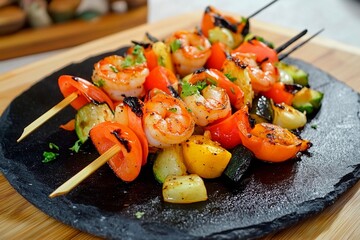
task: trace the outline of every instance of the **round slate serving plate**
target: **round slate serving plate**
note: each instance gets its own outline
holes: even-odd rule
[[[0,169],[13,187],[30,202],[42,211],[60,221],[86,232],[102,237],[114,239],[227,239],[256,238],[287,227],[313,214],[321,211],[357,182],[360,177],[360,96],[357,92],[320,70],[300,60],[288,59],[290,63],[295,64],[310,73],[310,83],[312,87],[325,93],[322,107],[320,111],[303,130],[302,137],[311,140],[313,146],[307,155],[302,155],[299,159],[277,164],[270,164],[259,161],[254,161],[244,181],[237,186],[231,186],[222,178],[206,182],[209,198],[206,202],[184,205],[167,204],[162,201],[160,184],[155,181],[149,166],[143,169],[139,178],[131,183],[123,183],[115,176],[106,164],[67,195],[52,199],[48,197],[50,193],[97,157],[98,154],[90,142],[83,145],[79,153],[74,153],[68,149],[77,141],[75,133],[59,129],[59,125],[65,123],[74,117],[75,111],[69,106],[19,143],[15,143],[24,127],[62,99],[57,86],[57,78],[64,73],[89,79],[92,72],[92,65],[101,58],[114,53],[107,53],[90,58],[83,62],[72,64],[44,78],[14,100],[3,113],[0,122]],[[46,164],[42,163],[42,152],[47,151],[49,142],[57,144],[60,148],[60,155],[55,161]],[[143,213],[142,218],[137,218],[137,213]],[[125,49],[120,49],[117,54],[123,53]]]

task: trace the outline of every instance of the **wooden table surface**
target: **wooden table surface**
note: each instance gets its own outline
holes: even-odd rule
[[[171,32],[178,29],[191,29],[200,22],[201,14],[197,12],[172,18],[164,21],[151,24],[147,24],[87,43],[55,56],[0,75],[0,113],[2,113],[9,103],[17,96],[33,84],[54,71],[72,62],[81,61],[92,55],[114,50],[124,45],[129,44],[130,40],[141,40],[146,31],[160,38],[166,37]],[[28,202],[11,187],[3,175],[0,175],[0,239],[96,239],[98,238],[79,231],[61,223],[47,216]],[[360,230],[359,226],[360,218],[360,181],[343,195],[332,205],[324,211],[301,222],[294,226],[277,233],[269,235],[264,239],[360,239]],[[359,92],[360,88],[360,66],[360,49],[319,37],[296,52],[291,56],[304,60],[329,73]],[[264,37],[278,45],[284,42],[290,37],[297,33],[297,31],[283,28],[252,20],[252,32]]]

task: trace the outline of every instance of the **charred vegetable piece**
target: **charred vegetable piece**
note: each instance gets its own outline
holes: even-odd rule
[[[220,146],[220,144],[212,140],[208,137],[200,135],[192,135],[189,139],[182,143],[184,158],[184,162],[187,169],[189,173],[193,173],[198,175],[204,178],[215,178],[221,176],[229,161],[231,157],[231,153],[224,148]]]
[[[162,66],[168,69],[172,72],[174,72],[174,69],[172,61],[169,47],[164,43],[160,41],[158,41],[152,45],[152,49],[157,57],[158,63],[158,65]]]
[[[228,47],[232,49],[236,48],[241,42],[242,40],[242,38],[240,34],[238,35],[232,34],[232,33],[229,29],[225,28],[215,27],[214,28],[209,30],[209,40],[212,44],[218,42],[220,42],[224,44]]]
[[[274,116],[273,120],[273,124],[277,125],[284,128],[291,130],[297,129],[302,127],[306,124],[307,120],[305,113],[299,111],[291,106],[282,103],[280,104],[273,104]]]
[[[191,175],[179,176],[168,176],[165,180],[162,189],[163,198],[165,202],[176,203],[184,203],[182,204],[198,202],[207,200],[208,197],[206,188],[202,178],[195,174],[189,174]]]
[[[110,167],[119,178],[125,182],[130,182],[135,180],[139,176],[142,164],[142,159],[143,153],[141,143],[137,137],[136,133],[127,126],[123,124],[115,122],[106,121],[98,124],[91,129],[89,134],[93,144],[100,155],[102,155],[107,152],[116,145],[117,149],[117,153],[108,159],[107,162]]]
[[[273,111],[271,99],[268,98],[264,96],[259,96],[254,99],[251,110],[250,111],[250,117],[254,119],[256,123],[267,122],[272,122],[273,120],[274,113]]]
[[[171,175],[173,176],[177,176],[186,175],[186,167],[184,164],[183,159],[182,146],[177,144],[163,149],[158,153],[153,165],[153,172],[156,179],[158,181],[161,183],[165,182],[166,177]]]
[[[305,87],[304,87],[294,95],[293,102],[293,107],[297,109],[302,112],[306,112],[307,115],[312,113],[320,108],[322,100],[324,95],[322,92],[318,91]]]
[[[224,175],[233,182],[235,183],[239,182],[242,178],[245,172],[248,170],[251,163],[254,158],[254,154],[248,149],[242,145],[238,145],[232,152],[232,156],[228,165],[224,172]]]
[[[75,130],[78,137],[81,142],[83,143],[88,139],[90,130],[96,125],[102,122],[108,121],[113,119],[114,116],[111,110],[107,104],[100,104],[88,103],[79,109],[75,116]]]
[[[285,84],[294,84],[294,81],[291,75],[287,72],[281,69],[279,69],[280,75],[280,82],[284,83]]]
[[[231,57],[225,60],[222,67],[222,71],[227,78],[234,83],[240,87],[244,94],[244,105],[246,105],[251,106],[254,96],[254,92],[251,84],[251,80],[248,71],[246,63],[244,62],[240,59],[235,56],[231,56]]]
[[[288,64],[283,62],[278,62],[276,65],[280,71],[284,71],[290,75],[292,77],[294,85],[295,84],[299,84],[303,86],[307,86],[309,85],[308,80],[308,73],[307,73],[301,69],[300,70],[297,66]]]

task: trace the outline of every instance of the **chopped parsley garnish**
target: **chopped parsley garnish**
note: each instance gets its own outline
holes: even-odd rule
[[[122,68],[128,68],[133,66],[137,64],[141,64],[147,61],[146,60],[146,59],[143,52],[143,48],[139,45],[135,45],[133,49],[132,54],[126,56],[124,60],[121,65]]]
[[[99,80],[94,82],[94,85],[98,87],[103,87],[105,85],[105,81],[102,79]]]
[[[237,80],[237,78],[233,76],[229,73],[228,73],[223,74],[232,82],[233,82]]]
[[[49,143],[49,147],[50,149],[54,149],[59,150],[59,148],[56,144],[52,143]]]
[[[170,43],[170,45],[171,51],[174,52],[179,49],[181,48],[181,41],[178,39],[175,40]]]
[[[177,108],[175,107],[171,108],[169,108],[168,111],[171,112],[176,113],[177,112]]]
[[[312,127],[310,128],[317,129],[318,125],[314,124],[310,126]]]
[[[120,71],[114,66],[110,66],[110,68],[114,73],[118,73]]]
[[[193,85],[188,82],[184,81],[182,84],[182,88],[181,95],[186,97],[187,96],[191,96],[197,93],[198,93],[206,87],[207,85],[206,81],[200,81]]]
[[[47,163],[52,161],[56,159],[59,154],[59,153],[50,152],[46,151],[44,151],[43,154],[44,159],[42,161],[43,163]]]
[[[146,212],[139,211],[135,213],[135,217],[138,219],[142,218],[145,213]]]
[[[128,68],[134,65],[134,61],[132,57],[133,56],[127,55],[129,56],[126,56],[124,60],[121,64],[121,67],[124,68]]]
[[[205,48],[204,47],[199,45],[198,47],[197,45],[197,49],[201,51],[203,51]]]
[[[56,159],[58,155],[60,154],[52,151],[44,151],[43,154],[43,158],[42,162],[45,163],[51,162],[52,161]],[[53,150],[57,150],[57,152],[60,148],[57,145],[53,143],[49,143],[48,145],[49,149]]]
[[[82,144],[81,140],[79,138],[70,149],[69,147],[69,150],[73,151],[77,153],[78,153]]]

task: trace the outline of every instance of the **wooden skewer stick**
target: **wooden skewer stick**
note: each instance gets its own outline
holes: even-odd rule
[[[50,198],[52,198],[66,194],[69,192],[89,176],[108,161],[111,157],[118,153],[121,149],[122,148],[118,145],[116,144],[108,150],[103,154],[87,166],[79,172],[64,183],[49,195]]]
[[[289,46],[303,36],[307,33],[307,29],[306,29],[302,31],[293,37],[283,44],[277,48],[275,50],[277,54],[278,52],[278,54]]]
[[[295,51],[302,46],[318,35],[323,31],[325,30],[323,29],[320,30],[307,39],[297,45],[287,52],[288,53],[280,54],[278,57],[280,62],[282,60],[291,54],[291,53]]]
[[[17,141],[18,142],[19,142],[36,129],[45,122],[56,114],[63,109],[78,97],[78,93],[74,92],[50,109],[38,118],[26,127],[25,127],[23,132],[22,134]]]
[[[273,0],[273,1],[264,6],[260,9],[248,16],[247,19],[249,19],[253,17],[262,11],[267,8],[271,5],[278,1],[279,0]]]

